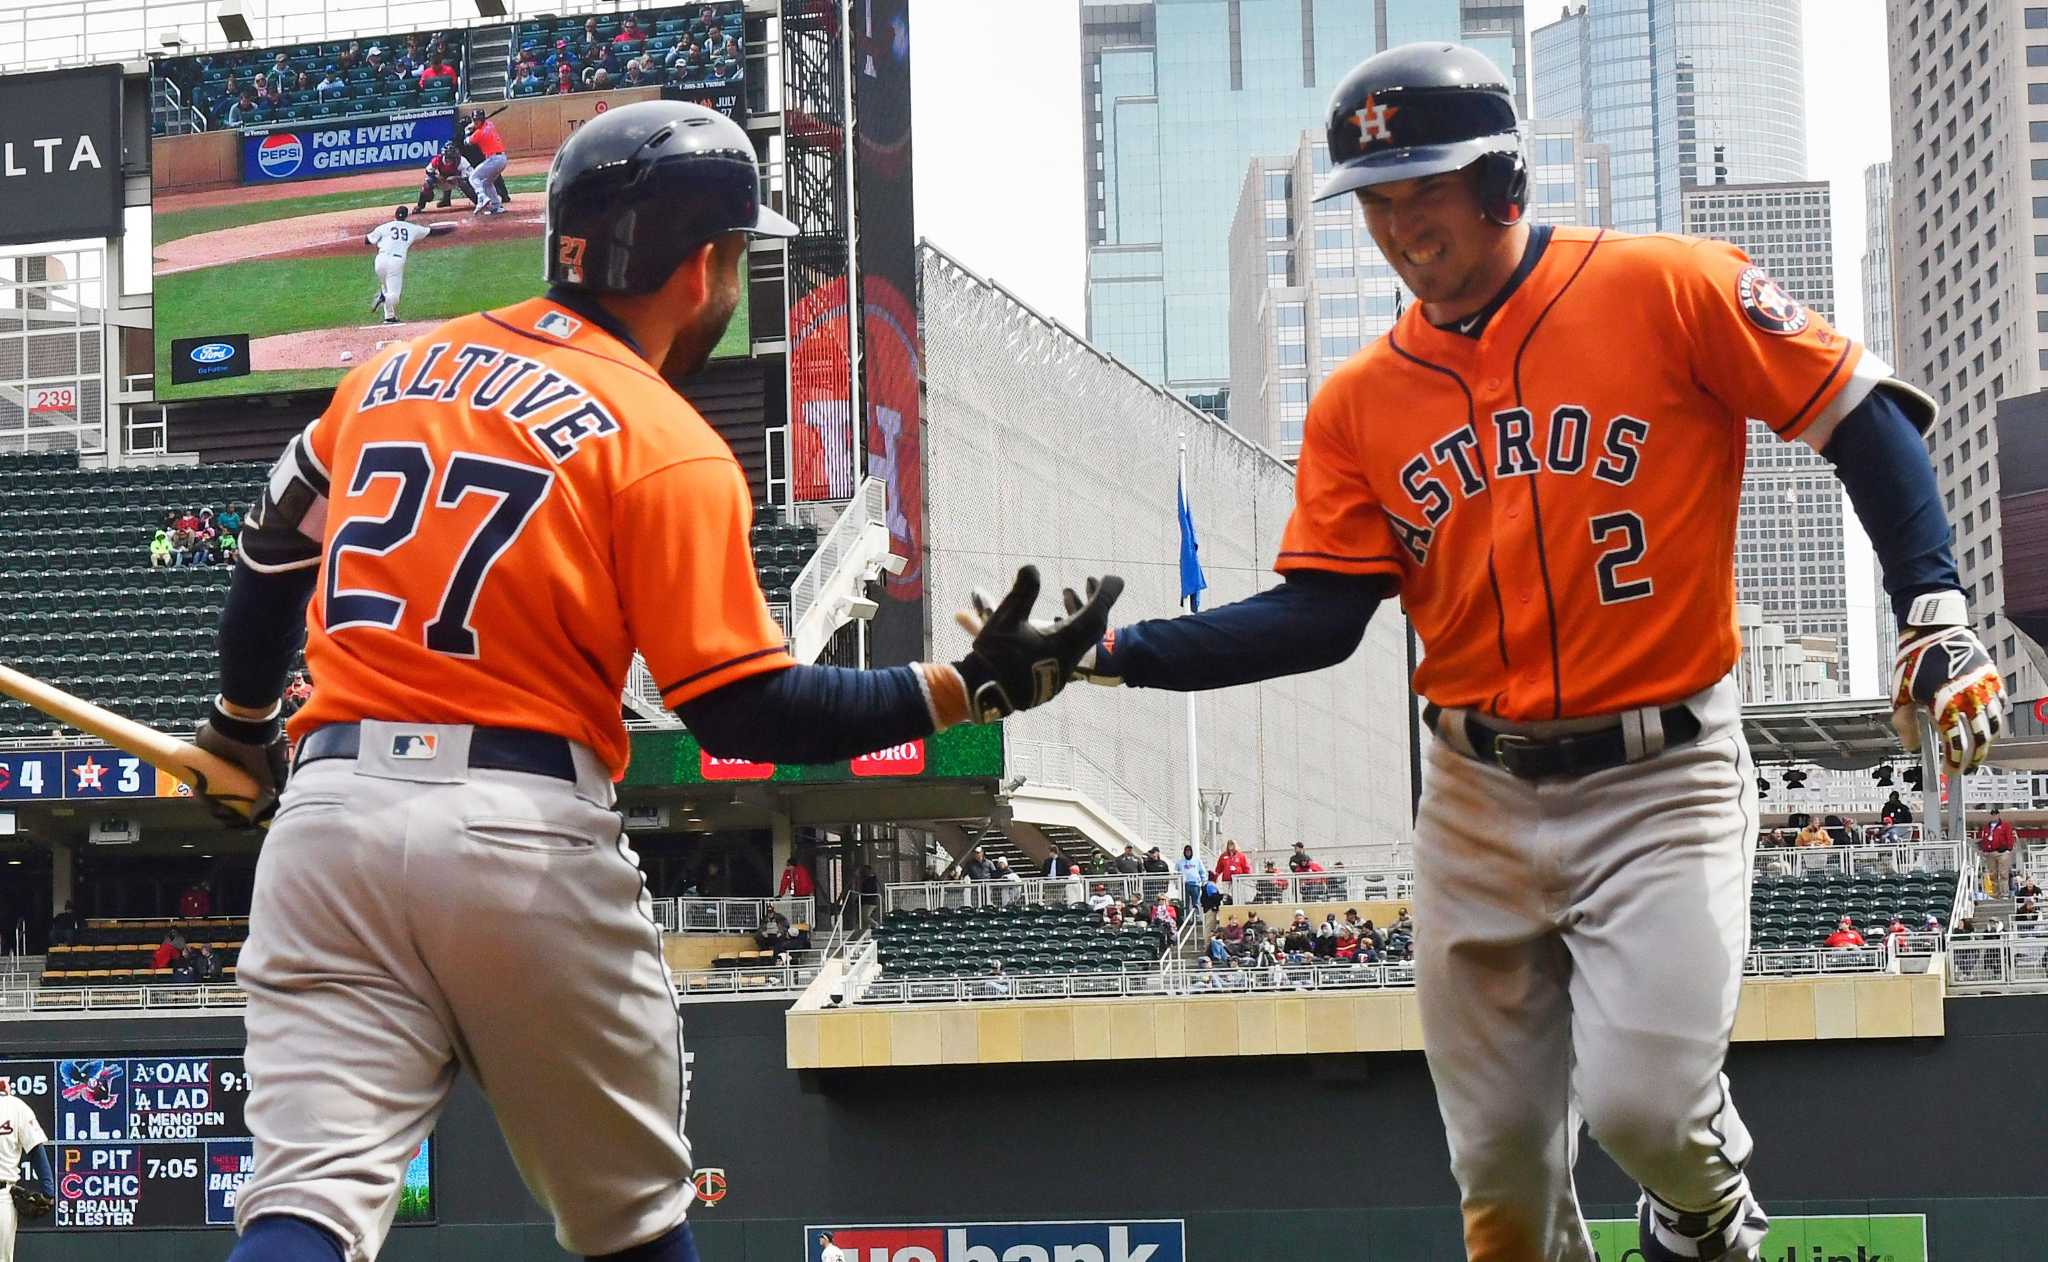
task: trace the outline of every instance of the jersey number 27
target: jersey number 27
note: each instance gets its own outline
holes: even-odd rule
[[[474,493],[497,500],[466,540],[445,583],[436,615],[425,625],[425,647],[452,656],[474,658],[479,655],[477,635],[468,622],[479,591],[493,564],[508,549],[551,489],[554,474],[546,470],[489,456],[463,452],[450,453],[442,470],[423,443],[396,442],[367,444],[359,454],[350,487],[350,495],[360,495],[377,479],[394,479],[398,484],[390,512],[382,518],[352,517],[332,533],[326,560],[325,617],[329,633],[353,626],[396,630],[408,605],[405,597],[373,589],[343,587],[341,570],[349,554],[388,555],[419,534],[431,488],[439,481],[433,500],[436,507],[452,508]]]

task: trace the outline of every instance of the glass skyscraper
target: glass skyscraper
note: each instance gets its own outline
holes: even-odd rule
[[[1386,47],[1422,40],[1463,38],[1469,12],[1475,41],[1497,50],[1518,51],[1523,41],[1511,7],[1458,0],[1151,0],[1147,4],[1084,1],[1081,12],[1088,273],[1088,334],[1092,342],[1148,377],[1220,414],[1230,378],[1229,233],[1245,176],[1255,157],[1293,151],[1303,129],[1318,129],[1333,88],[1356,63]]]
[[[1688,185],[1797,181],[1807,177],[1800,0],[1587,0],[1531,35],[1534,112],[1541,118],[1585,120],[1590,139],[1611,146],[1614,227],[1632,231],[1678,231],[1683,220],[1682,191]]]

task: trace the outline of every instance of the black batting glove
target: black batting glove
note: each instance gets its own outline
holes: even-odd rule
[[[1063,689],[1084,657],[1099,646],[1108,626],[1108,616],[1123,587],[1123,579],[1111,574],[1091,582],[1088,599],[1053,623],[1034,622],[1030,616],[1041,586],[1037,568],[1029,565],[1021,567],[1011,590],[981,623],[968,655],[954,664],[969,694],[970,710],[978,722],[995,722],[1010,714],[1045,704]],[[987,601],[977,598],[976,605],[985,607]]]
[[[194,787],[215,816],[231,827],[262,826],[275,813],[279,796],[288,777],[289,748],[277,710],[268,719],[254,720],[235,717],[222,710],[216,697],[196,733],[194,743],[246,771],[260,788],[255,802],[244,803],[243,799],[216,796],[203,781]]]

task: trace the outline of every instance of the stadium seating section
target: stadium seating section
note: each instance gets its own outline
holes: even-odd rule
[[[988,974],[998,960],[1010,974],[1122,972],[1127,966],[1153,966],[1159,962],[1167,942],[1163,932],[1143,923],[1127,922],[1120,928],[1109,929],[1083,904],[1063,906],[1019,905],[986,908],[891,911],[877,930],[878,961],[886,978],[980,977]]]
[[[781,511],[771,505],[756,506],[751,536],[751,546],[757,573],[767,599],[772,603],[789,603],[791,596],[791,587],[817,547],[818,533],[815,527],[806,523],[783,524],[779,519]]]
[[[644,41],[621,41],[614,50],[622,62],[647,52],[663,67],[665,81],[684,88],[716,87],[736,82],[744,75],[744,58],[719,63],[707,58],[691,61],[688,41],[703,37],[702,5],[688,4],[679,7],[636,11],[630,14],[647,37]],[[572,51],[581,49],[587,13],[555,18],[546,17],[518,24],[513,45],[514,69],[520,54],[530,51],[545,60],[560,40],[567,40]],[[522,88],[515,78],[508,77],[510,96],[544,95],[555,89],[556,72],[545,67],[537,82]],[[744,48],[744,15],[736,8],[716,16],[720,31]],[[608,41],[621,32],[626,13],[605,13],[598,16],[597,32]]]
[[[156,919],[89,919],[77,945],[49,947],[43,977],[44,986],[99,986],[174,983],[172,969],[150,969],[150,963],[166,932],[179,932],[191,948],[210,943],[223,966],[223,982],[234,981],[238,954],[248,935],[248,917],[212,917],[200,920]]]
[[[395,61],[406,45],[406,36],[311,43],[291,47],[232,52],[157,62],[158,72],[176,84],[186,104],[199,107],[210,130],[223,127],[233,100],[227,93],[227,79],[231,73],[243,87],[252,85],[254,77],[270,72],[279,51],[286,53],[288,69],[295,75],[303,71],[316,86],[332,66],[337,66],[352,41],[364,51],[381,44],[393,69],[381,75],[362,63],[341,72],[344,92],[323,97],[310,87],[286,93],[279,107],[255,111],[237,125],[252,126],[401,111],[454,103],[465,68],[466,40],[462,32],[420,32],[418,47],[428,54],[440,43],[446,43],[448,64],[457,71],[457,78],[439,78],[423,89],[415,76],[401,73]]]
[[[1761,950],[1820,947],[1843,915],[1852,916],[1859,931],[1875,947],[1893,915],[1901,917],[1910,931],[1918,932],[1930,913],[1946,927],[1957,891],[1956,873],[1899,873],[1848,875],[1832,872],[1777,877],[1760,870],[1753,884],[1751,913],[1752,947]]]
[[[0,661],[154,726],[190,732],[217,683],[215,630],[231,567],[150,569],[148,540],[167,509],[253,503],[266,473],[262,465],[248,464],[84,470],[69,453],[0,457],[0,518],[11,542],[0,548]],[[54,721],[15,701],[0,702],[0,737],[46,736]]]

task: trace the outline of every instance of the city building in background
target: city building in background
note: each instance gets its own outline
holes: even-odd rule
[[[1630,231],[1673,231],[1681,225],[1685,186],[1797,180],[1807,174],[1800,0],[1744,0],[1735,16],[1727,0],[1587,0],[1531,34],[1532,106],[1537,117],[1584,120],[1589,138],[1612,147],[1613,226]]]
[[[1736,618],[1742,646],[1737,671],[1741,694],[1746,704],[1833,700],[1841,695],[1840,681],[1844,676],[1836,639],[1829,636],[1802,636],[1790,634],[1782,624],[1767,620],[1757,604],[1737,603]]]
[[[1461,38],[1464,12],[1457,0],[1304,0],[1298,4],[1244,4],[1236,0],[1163,0],[1153,3],[1089,3],[1080,7],[1086,237],[1089,249],[1086,296],[1088,338],[1098,347],[1208,411],[1223,415],[1230,375],[1228,234],[1243,172],[1256,157],[1289,151],[1304,128],[1319,130],[1333,88],[1359,61],[1386,47],[1420,40]],[[1475,14],[1497,14],[1513,6],[1467,4]]]
[[[1895,313],[1896,289],[1892,267],[1892,230],[1891,167],[1889,161],[1874,163],[1865,169],[1865,249],[1860,261],[1864,345],[1888,365],[1898,365]],[[1872,561],[1876,630],[1875,645],[1881,685],[1897,650],[1897,623],[1883,584],[1882,570]]]
[[[1831,465],[1807,445],[1781,441],[1759,422],[1751,419],[1738,528],[1736,576],[1739,601],[1758,607],[1764,620],[1784,627],[1788,639],[1823,636],[1836,646],[1831,663],[1836,696],[1847,692],[1849,588],[1844,551],[1845,499]],[[1790,296],[1828,321],[1835,319],[1830,190],[1824,180],[1760,184],[1718,184],[1684,190],[1681,231],[1733,243],[1770,274]],[[1859,608],[1865,583],[1858,575]]]
[[[1234,428],[1290,461],[1298,455],[1308,400],[1327,374],[1387,330],[1410,298],[1366,231],[1361,205],[1354,196],[1313,203],[1311,197],[1330,167],[1323,135],[1302,131],[1291,153],[1256,158],[1249,164],[1228,234],[1231,422]],[[1530,220],[1555,225],[1605,226],[1607,211],[1607,147],[1586,142],[1579,123],[1537,120],[1524,124],[1524,145],[1530,164]]]
[[[1460,42],[1481,52],[1497,67],[1509,76],[1519,116],[1526,118],[1530,116],[1529,67],[1525,9],[1520,0],[1460,0]]]
[[[1966,3],[1961,0],[1888,0],[1895,310],[1898,375],[1933,394],[1943,410],[1929,437],[1969,606],[2011,692],[2021,700],[2042,696],[2044,679],[2024,651],[2019,631],[2007,619],[2000,495],[2000,404],[2048,387],[2048,6]]]

